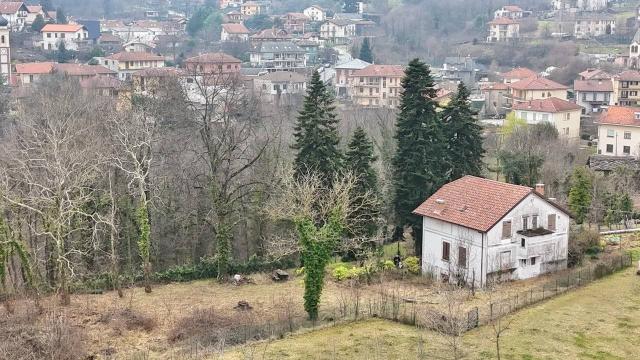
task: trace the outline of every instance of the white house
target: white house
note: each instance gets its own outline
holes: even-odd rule
[[[43,41],[42,48],[46,50],[57,50],[60,42],[64,42],[66,49],[71,50],[78,50],[79,43],[88,41],[88,31],[85,26],[78,24],[46,24],[41,30]]]
[[[304,15],[306,15],[312,21],[320,22],[326,20],[326,11],[322,8],[321,7],[316,5],[313,5],[303,10]]]
[[[460,280],[481,287],[492,281],[532,278],[541,274],[566,268],[570,214],[544,196],[544,184],[537,185],[535,190],[528,187],[504,183],[472,176],[466,176],[445,185],[416,209],[413,213],[423,217],[422,272],[430,272],[444,280]]]
[[[522,9],[518,6],[514,5],[506,5],[501,8],[495,11],[494,14],[494,18],[499,18],[503,17],[512,19],[514,20],[522,18],[524,13]]]
[[[515,113],[517,118],[525,120],[529,124],[535,124],[545,122],[552,124],[557,130],[560,136],[571,139],[577,139],[580,135],[580,119],[582,107],[572,102],[554,97],[532,100],[514,103],[512,108]]]
[[[355,23],[350,20],[334,19],[329,19],[323,23],[320,28],[320,37],[331,42],[335,44],[348,44],[352,38],[356,35],[356,27]]]
[[[222,24],[221,35],[221,42],[245,42],[249,40],[250,31],[246,28],[244,24],[240,23],[226,23]]]
[[[10,29],[14,31],[20,31],[24,28],[29,12],[27,7],[24,2],[18,1],[4,1],[0,3],[0,15],[4,17],[8,21]]]
[[[598,154],[610,156],[634,156],[640,159],[640,108],[623,106],[609,106],[601,115],[597,120],[598,130]]]

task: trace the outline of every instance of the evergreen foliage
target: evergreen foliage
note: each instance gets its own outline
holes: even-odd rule
[[[31,26],[31,30],[35,32],[40,32],[42,28],[46,25],[45,21],[42,15],[38,14],[34,20]]]
[[[295,143],[293,147],[297,152],[294,162],[295,177],[298,179],[303,175],[310,173],[317,173],[322,179],[325,186],[329,185],[341,167],[342,156],[338,148],[339,138],[333,97],[321,80],[318,72],[314,70],[304,101],[303,109],[299,113],[294,131]]]
[[[73,56],[71,51],[67,49],[64,41],[59,41],[58,44],[58,48],[56,52],[56,59],[58,63],[65,63],[69,61]]]
[[[141,257],[145,287],[145,292],[150,293],[151,291],[151,269],[150,254],[151,250],[150,231],[151,233],[148,209],[146,203],[143,202],[136,210],[136,218],[138,227],[139,235],[137,243],[140,257]]]
[[[67,19],[63,9],[60,6],[56,11],[56,23],[59,24],[67,24]]]
[[[212,18],[219,14],[213,8],[206,6],[200,6],[195,12],[189,20],[188,20],[186,28],[187,33],[191,36],[195,36],[209,24],[214,20]]]
[[[591,190],[592,182],[586,168],[582,167],[578,167],[573,171],[571,182],[572,184],[569,192],[568,203],[577,224],[582,224],[585,220],[592,202]]]
[[[422,202],[434,193],[446,180],[446,164],[441,160],[445,158],[445,147],[443,143],[442,125],[436,113],[436,103],[432,100],[436,94],[434,83],[429,67],[417,58],[409,63],[402,81],[403,92],[401,96],[400,112],[397,121],[395,138],[397,142],[397,150],[393,160],[393,167],[395,171],[393,179],[394,193],[393,205],[398,226],[410,225],[413,229],[416,253],[420,254],[422,237],[421,224],[421,219],[411,213]]]
[[[231,248],[232,228],[228,224],[223,222],[224,223],[219,224],[216,230],[216,254],[217,276],[218,280],[222,280],[228,276],[231,253]]]
[[[475,119],[475,112],[470,108],[469,97],[470,93],[463,83],[460,82],[457,93],[445,108],[441,115],[444,131],[445,143],[447,147],[447,157],[450,168],[449,173],[448,180],[452,181],[467,175],[481,176],[483,165],[482,159],[484,152],[483,146],[482,129]]]
[[[52,3],[52,0],[40,0],[40,4],[43,8],[44,11],[51,11],[55,10],[55,9]]]
[[[358,13],[359,9],[358,2],[357,0],[345,0],[343,4],[343,12],[346,13]]]
[[[362,43],[359,54],[359,58],[362,60],[372,64],[374,63],[373,51],[368,37],[365,37]]]

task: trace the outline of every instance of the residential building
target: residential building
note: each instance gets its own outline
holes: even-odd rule
[[[0,79],[0,83],[4,84],[8,84],[12,79],[11,57],[10,36],[10,29],[8,20],[1,15],[0,16]]]
[[[36,83],[46,76],[53,73],[54,62],[37,62],[35,63],[20,63],[15,65],[15,73],[16,81],[17,85],[22,86],[31,84]]]
[[[137,40],[132,40],[122,45],[124,51],[129,52],[153,52],[155,48],[154,44],[153,43],[149,43]]]
[[[227,23],[239,23],[243,22],[244,18],[242,14],[242,13],[237,10],[232,10],[227,13],[226,13],[224,17],[224,21]]]
[[[32,63],[20,63],[15,65],[15,70],[16,84],[19,86],[27,86],[38,82],[50,75],[55,74],[63,74],[69,77],[75,78],[81,81],[98,75],[103,76],[107,76],[115,78],[118,73],[104,66],[98,65],[91,65],[71,63],[37,62]]]
[[[504,17],[500,17],[495,19],[488,23],[489,27],[489,34],[487,38],[487,42],[501,42],[516,41],[519,37],[519,23],[512,19]]]
[[[321,22],[326,20],[327,16],[326,10],[325,10],[319,6],[315,5],[313,5],[303,10],[303,13],[312,21],[317,22]]]
[[[576,8],[580,10],[587,11],[598,11],[606,9],[608,4],[608,0],[577,0],[576,4]]]
[[[354,71],[351,76],[351,95],[353,103],[360,106],[385,107],[394,108],[400,105],[400,97],[402,89],[401,85],[401,81],[404,75],[404,67],[399,65],[370,65],[362,69]]]
[[[588,68],[588,69],[584,71],[579,73],[579,80],[611,80],[612,76],[612,75],[605,71],[600,69]]]
[[[584,16],[580,16],[576,17],[574,28],[574,36],[579,39],[596,37],[615,34],[616,24],[616,18],[610,15],[598,13],[595,13]]]
[[[286,70],[293,71],[298,70],[302,70],[306,68],[306,55],[305,50],[291,42],[285,41],[277,42],[263,42],[254,47],[250,52],[250,62],[252,67],[262,68],[269,71]]]
[[[307,27],[307,23],[311,20],[303,13],[288,13],[281,17],[283,24],[283,28],[290,33],[304,33]]]
[[[458,281],[482,287],[495,281],[525,279],[566,268],[570,222],[570,216],[568,212],[545,197],[543,184],[536,185],[536,190],[529,187],[504,183],[472,176],[466,176],[443,186],[416,209],[413,213],[423,218],[422,233],[422,272],[434,275],[444,281]]]
[[[25,25],[26,25],[30,26],[35,20],[38,15],[42,16],[45,20],[46,22],[46,15],[41,5],[27,5],[27,16],[25,19]]]
[[[269,2],[265,1],[248,1],[243,3],[240,7],[240,11],[244,18],[262,14],[267,14],[269,10]]]
[[[184,61],[185,69],[189,75],[212,75],[210,74],[219,75],[219,74],[236,76],[239,74],[241,66],[241,61],[233,56],[220,52],[215,53],[208,53],[189,58]]]
[[[166,79],[180,79],[186,76],[185,72],[184,70],[170,67],[163,67],[161,68],[149,68],[137,71],[131,74],[132,84],[132,89],[134,93],[144,95],[151,95],[155,94]]]
[[[476,83],[476,76],[479,69],[480,65],[476,63],[475,59],[469,56],[464,57],[446,57],[441,70],[440,71],[443,80],[448,81],[458,82],[462,81],[468,88],[474,88]]]
[[[127,92],[126,88],[121,81],[116,78],[112,76],[102,75],[94,75],[94,76],[81,80],[80,83],[81,88],[86,92],[90,92],[97,95],[102,96],[113,97],[118,98],[121,94],[121,92]]]
[[[612,102],[614,105],[627,106],[640,106],[640,71],[632,70],[627,70],[616,75],[612,78],[613,94]]]
[[[480,91],[484,98],[484,115],[489,116],[495,116],[506,115],[508,108],[508,97],[509,89],[506,83],[496,82],[494,83],[481,83],[480,87]]]
[[[270,28],[271,29],[266,29],[259,32],[251,36],[250,35],[250,40],[253,45],[259,44],[261,42],[269,42],[286,41],[290,41],[293,39],[286,30],[282,29],[278,29]]]
[[[321,25],[320,30],[320,37],[328,41],[333,44],[340,45],[348,44],[355,35],[356,37],[356,30],[355,23],[350,20],[334,19],[328,19]]]
[[[629,156],[640,157],[640,108],[623,106],[611,106],[602,113],[596,123],[598,127],[598,154],[610,156]]]
[[[515,20],[520,19],[522,18],[524,13],[522,9],[518,6],[514,5],[506,5],[501,8],[495,11],[494,14],[494,18],[502,18],[500,17],[509,18]]]
[[[527,101],[539,99],[543,99],[553,97],[561,99],[567,99],[567,93],[568,87],[545,78],[536,76],[537,77],[532,77],[508,84],[511,103],[515,103],[523,101]]]
[[[640,174],[640,161],[638,158],[631,156],[617,156],[596,154],[598,155],[591,155],[587,162],[587,166],[592,170],[598,173],[602,173],[603,175],[608,176],[613,173],[618,169],[622,167],[625,167],[632,170],[636,174]]]
[[[306,91],[306,79],[305,75],[296,72],[286,71],[276,71],[260,75],[253,79],[254,91],[261,96],[262,99],[276,103],[280,103],[285,102],[290,103],[295,100],[300,100]]]
[[[222,24],[221,37],[221,42],[245,42],[249,40],[249,36],[250,32],[242,23],[228,23]]]
[[[592,80],[575,80],[573,86],[576,102],[579,105],[584,109],[583,114],[589,114],[596,113],[613,104],[613,85],[611,79],[597,79]]]
[[[336,73],[335,76],[335,92],[338,97],[349,98],[352,96],[351,91],[353,88],[352,81],[354,72],[365,68],[371,64],[365,61],[356,58],[352,60],[336,65],[335,68]]]
[[[77,24],[46,24],[41,30],[43,42],[42,43],[42,48],[46,50],[58,50],[60,42],[63,42],[67,50],[71,50],[78,51],[80,44],[88,42],[88,31],[83,25]]]
[[[151,42],[157,34],[153,31],[146,28],[135,26],[125,26],[121,27],[113,27],[108,30],[112,34],[121,38],[123,41],[127,42],[135,40],[147,42]]]
[[[0,3],[0,16],[4,17],[8,22],[8,27],[13,31],[22,31],[26,23],[29,12],[27,7],[24,2],[16,1],[4,1]]]
[[[114,66],[120,80],[131,80],[131,74],[137,71],[150,68],[160,68],[165,66],[165,57],[145,52],[121,52],[109,56],[104,59],[110,60]]]
[[[219,5],[220,9],[224,9],[228,7],[240,7],[244,1],[245,0],[219,0]]]
[[[536,124],[544,122],[552,124],[557,130],[559,135],[566,138],[577,139],[580,137],[580,119],[582,107],[576,104],[563,99],[551,98],[540,99],[523,102],[515,103],[512,108],[517,118],[525,120],[529,124]]]
[[[504,84],[508,84],[512,83],[529,78],[539,76],[536,72],[527,68],[522,67],[518,67],[503,73],[500,73],[499,76],[503,81]]]
[[[640,69],[640,29],[638,29],[635,34],[629,47],[629,57],[627,62],[627,66],[634,69]]]

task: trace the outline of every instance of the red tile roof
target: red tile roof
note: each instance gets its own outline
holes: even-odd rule
[[[607,79],[611,79],[612,75],[600,69],[596,69],[590,68],[578,74],[585,80],[594,80]]]
[[[72,32],[74,33],[84,28],[84,26],[83,25],[75,24],[46,24],[41,30],[41,32]]]
[[[568,89],[568,87],[548,79],[541,77],[532,77],[521,80],[514,83],[509,84],[509,87],[518,90],[563,90]]]
[[[224,23],[226,24],[222,24],[222,28],[228,33],[233,34],[249,34],[250,32],[243,24],[229,23]]]
[[[523,10],[519,6],[515,5],[506,5],[502,7],[504,9],[511,12],[522,12]]]
[[[38,13],[42,12],[43,9],[42,6],[38,5],[27,5],[27,9],[29,12],[30,13]]]
[[[536,72],[527,68],[522,67],[518,67],[504,73],[500,73],[500,77],[504,79],[524,79],[537,76]]]
[[[613,87],[611,79],[605,79],[603,80],[575,80],[573,87],[575,91],[596,92],[613,92]]]
[[[404,77],[404,67],[400,65],[377,65],[373,64],[375,65],[370,65],[362,69],[355,71],[351,76],[358,76],[367,77],[372,76],[377,77],[381,76],[398,77]]]
[[[117,89],[122,87],[122,82],[116,78],[111,76],[101,75],[95,75],[95,76],[80,81],[80,87],[88,89],[107,89],[105,88]]]
[[[606,124],[626,126],[636,126],[640,127],[640,108],[633,107],[617,106],[609,106],[601,115],[597,121],[598,124]]]
[[[76,76],[99,75],[99,74],[106,75],[113,75],[118,74],[114,71],[109,69],[104,66],[100,65],[88,65],[84,64],[64,63],[55,63],[54,66],[55,71],[71,76]]]
[[[185,60],[185,63],[241,63],[240,60],[232,56],[222,52],[217,52],[215,53],[208,53],[192,57]]]
[[[574,103],[568,101],[553,97],[550,98],[534,100],[523,102],[516,103],[512,106],[514,110],[524,110],[541,112],[552,113],[564,112],[569,111],[578,110],[582,109],[582,107]]]
[[[628,70],[620,73],[615,76],[615,78],[620,80],[627,81],[640,81],[640,72],[635,70]]]
[[[143,77],[167,77],[180,76],[184,74],[184,70],[171,67],[165,67],[161,68],[149,68],[137,71],[132,74],[135,78],[136,76]]]
[[[121,61],[164,61],[164,57],[150,53],[146,52],[121,52],[108,56],[107,59]]]
[[[15,65],[16,69],[16,74],[47,74],[53,72],[54,64],[53,62],[34,62],[32,63],[19,63]]]
[[[0,14],[7,14],[5,15],[13,14],[17,13],[20,9],[20,8],[24,6],[26,11],[26,7],[23,2],[0,2]]]
[[[443,186],[433,195],[412,212],[418,215],[437,219],[483,232],[487,232],[525,198],[534,191],[529,187],[510,184],[472,176],[466,176]]]
[[[489,23],[489,24],[494,25],[506,25],[517,24],[517,21],[513,20],[509,18],[503,17],[498,17],[500,18],[496,18],[490,22]]]
[[[484,91],[495,90],[508,90],[508,84],[506,84],[499,82],[495,82],[497,83],[490,83],[480,84],[480,89]]]

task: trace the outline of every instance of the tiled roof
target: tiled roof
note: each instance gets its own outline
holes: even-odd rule
[[[232,56],[225,53],[219,52],[214,53],[208,53],[192,57],[185,60],[186,63],[240,63],[240,60]]]
[[[75,32],[79,31],[85,27],[83,25],[75,24],[46,24],[41,30],[41,32]]]
[[[503,9],[512,12],[522,12],[523,10],[519,6],[515,5],[507,5],[503,6]]]
[[[105,67],[101,65],[88,65],[84,64],[64,63],[54,63],[54,70],[58,72],[66,74],[70,76],[77,76],[96,75],[100,74],[105,75],[115,75],[116,72]]]
[[[541,77],[531,77],[509,84],[509,87],[518,90],[564,90],[569,88],[564,85],[560,84],[548,79]]]
[[[95,89],[108,88],[117,89],[122,86],[122,82],[116,78],[112,76],[102,75],[97,75],[80,81],[80,86],[83,88]]]
[[[108,56],[107,59],[121,61],[164,61],[164,57],[150,53],[144,52],[121,52]]]
[[[285,82],[300,83],[306,81],[306,77],[302,74],[294,72],[288,71],[277,71],[273,72],[270,72],[266,74],[258,76],[258,79],[270,81],[275,82]]]
[[[121,43],[124,41],[120,37],[113,35],[109,33],[102,33],[99,38],[99,41],[102,42],[110,42]]]
[[[614,76],[614,78],[625,81],[640,81],[640,72],[635,70],[626,70]]]
[[[287,32],[283,30],[265,29],[251,36],[252,40],[269,39],[289,39],[292,37],[291,36],[287,34]]]
[[[26,7],[23,2],[0,2],[0,14],[14,14],[19,11],[20,8],[24,6],[26,9]]]
[[[433,195],[412,212],[418,215],[437,219],[483,232],[487,232],[525,198],[534,191],[529,187],[505,183],[472,176],[466,176],[443,186]]]
[[[536,72],[527,68],[522,67],[518,67],[506,72],[500,74],[501,78],[506,79],[524,79],[537,76]]]
[[[53,72],[54,64],[53,62],[34,62],[32,63],[20,63],[15,65],[17,75],[18,74],[45,74]]]
[[[613,87],[611,79],[607,79],[605,80],[575,80],[573,87],[575,91],[604,92],[613,92]]]
[[[501,82],[498,82],[494,83],[490,83],[480,84],[480,89],[484,91],[495,90],[508,90],[508,84],[505,84]]]
[[[40,13],[42,10],[42,6],[38,5],[27,5],[27,9],[29,12],[30,13]]]
[[[496,18],[490,22],[489,23],[489,24],[494,25],[506,25],[517,24],[517,22],[516,21],[509,18],[503,17],[498,17],[500,18]]]
[[[349,61],[339,64],[335,66],[335,69],[352,69],[357,70],[362,69],[370,65],[372,65],[371,64],[365,61],[356,58]]]
[[[163,67],[161,68],[150,68],[139,70],[132,74],[132,76],[149,77],[168,77],[179,76],[184,75],[184,70],[171,67]]]
[[[592,69],[592,68],[584,71],[578,74],[585,80],[593,80],[610,79],[612,78],[611,74],[608,73],[600,69]]]
[[[640,160],[639,160],[632,156],[621,156],[599,155],[593,155],[589,157],[587,164],[589,168],[595,171],[613,171],[620,167],[627,167],[632,169],[635,171],[640,171]]]
[[[583,109],[582,107],[574,103],[564,100],[553,97],[550,98],[533,100],[522,102],[516,103],[512,106],[514,110],[525,110],[537,112],[555,113],[562,112],[577,110]]]
[[[370,65],[362,69],[355,71],[352,76],[360,76],[364,77],[371,76],[379,76],[400,77],[404,76],[404,67],[400,65]]]
[[[249,34],[250,32],[243,24],[229,23],[224,23],[226,24],[222,24],[222,28],[228,33],[233,34]]]
[[[598,124],[605,124],[627,126],[640,126],[640,119],[636,119],[636,117],[640,118],[640,108],[633,107],[617,106],[609,106],[600,116],[597,121]]]

